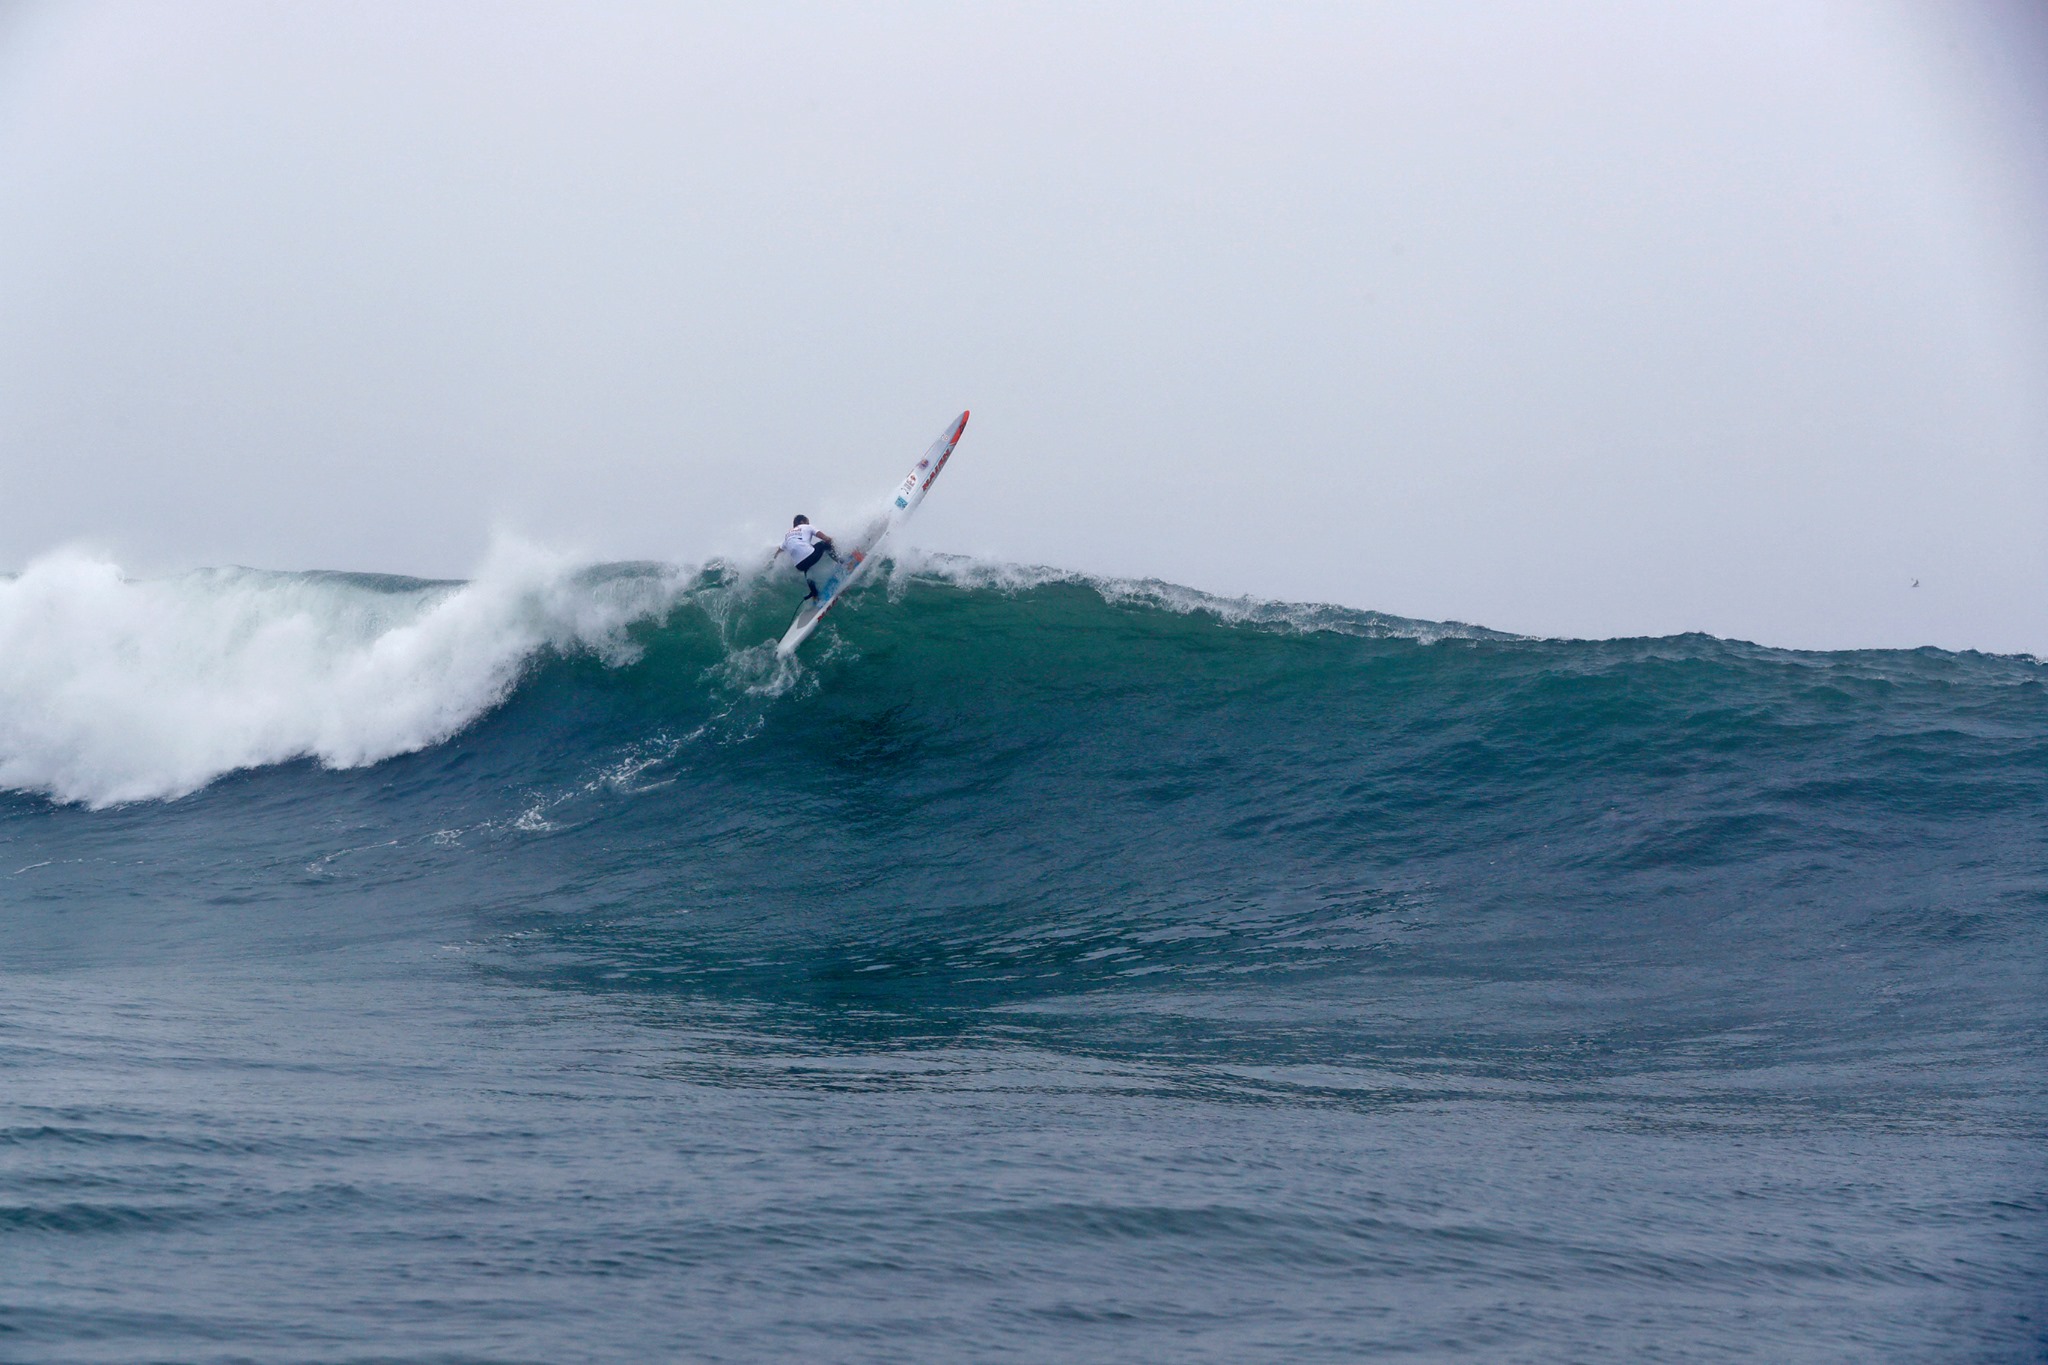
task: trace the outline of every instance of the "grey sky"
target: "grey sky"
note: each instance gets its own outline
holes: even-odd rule
[[[0,570],[81,539],[142,573],[205,562],[462,574],[498,527],[601,556],[684,559],[766,545],[795,509],[818,515],[882,492],[959,407],[976,411],[961,451],[913,531],[925,547],[1556,634],[1712,633],[1811,646],[1935,644],[2048,652],[2048,27],[2025,4],[1545,4],[934,6],[75,5],[0,9]]]

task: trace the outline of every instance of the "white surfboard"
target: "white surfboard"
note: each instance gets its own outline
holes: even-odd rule
[[[859,536],[850,540],[834,539],[843,556],[833,572],[819,586],[818,598],[805,602],[777,646],[778,656],[789,656],[816,629],[819,623],[874,558],[881,541],[914,513],[949,458],[964,429],[970,413],[963,411],[942,433],[899,485],[887,510],[864,528]]]

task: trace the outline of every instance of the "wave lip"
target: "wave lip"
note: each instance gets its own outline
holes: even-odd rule
[[[495,547],[476,579],[459,583],[333,573],[292,574],[240,569],[205,570],[161,580],[129,580],[111,561],[72,551],[46,555],[0,586],[0,786],[94,807],[183,796],[232,771],[310,757],[334,769],[366,765],[443,741],[504,699],[538,650],[589,649],[617,663],[632,657],[627,626],[665,610],[679,591],[674,573],[597,574],[569,559],[508,542]]]
[[[799,660],[777,660],[771,645],[796,605],[795,579],[751,565],[592,564],[505,541],[466,583],[363,574],[212,569],[159,580],[128,579],[113,562],[74,552],[46,556],[0,584],[0,788],[93,807],[181,797],[230,772],[305,759],[336,769],[363,767],[443,743],[521,691],[537,705],[510,721],[516,731],[546,717],[609,715],[611,730],[586,734],[607,769],[698,736],[753,737],[781,698],[862,694],[843,671],[860,660],[861,687],[899,694],[939,679],[1014,707],[1033,678],[1046,698],[1121,686],[1189,688],[1189,663],[1223,692],[1291,670],[1322,703],[1366,715],[1410,715],[1418,705],[1453,725],[1511,724],[1517,744],[1545,705],[1566,705],[1571,735],[1597,734],[1605,745],[1635,743],[1645,706],[1661,696],[1683,715],[1728,716],[1803,704],[1816,686],[1849,705],[1870,687],[1917,680],[2040,685],[2038,662],[1927,651],[1802,654],[1694,635],[1635,641],[1555,641],[1335,606],[1219,597],[1166,583],[901,551]],[[1409,647],[1446,646],[1465,663],[1431,670]],[[617,677],[575,662],[577,654],[610,668],[645,661]],[[1436,692],[1410,694],[1425,674]]]
[[[73,550],[46,555],[0,583],[0,788],[94,808],[188,795],[227,773],[309,758],[335,770],[362,767],[444,742],[505,701],[543,654],[589,653],[614,666],[638,660],[649,635],[635,625],[664,622],[686,600],[702,611],[715,679],[741,691],[780,693],[793,678],[757,676],[765,665],[739,638],[782,610],[779,577],[717,562],[700,569],[648,564],[597,565],[504,540],[469,581],[432,581],[380,574],[209,569],[158,580],[129,578],[110,560]],[[1049,587],[1078,587],[1103,604],[1289,630],[1378,636],[1510,638],[1465,626],[1409,621],[1341,608],[1220,598],[1154,580],[1129,580],[906,551],[890,567],[883,595],[896,600],[917,580],[1015,599]],[[836,654],[831,644],[813,652],[812,665]]]
[[[917,579],[936,579],[967,591],[986,590],[1013,595],[1053,585],[1084,587],[1109,605],[1151,608],[1181,616],[1206,616],[1225,624],[1263,626],[1298,632],[1326,632],[1370,638],[1402,638],[1425,644],[1447,639],[1508,641],[1529,638],[1461,622],[1423,620],[1325,603],[1293,602],[1244,596],[1225,597],[1154,578],[1113,577],[1045,566],[985,561],[966,556],[898,549],[892,553],[891,595]]]

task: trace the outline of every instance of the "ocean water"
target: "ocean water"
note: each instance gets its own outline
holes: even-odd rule
[[[2048,1006],[2048,667],[2033,659],[1934,652],[1794,653],[1705,637],[1568,642],[952,561],[906,562],[844,604],[793,665],[772,659],[792,583],[656,565],[581,566],[509,550],[471,583],[227,570],[140,583],[89,557],[52,556],[0,587],[0,1358],[24,1361],[2036,1361],[2048,1359]]]

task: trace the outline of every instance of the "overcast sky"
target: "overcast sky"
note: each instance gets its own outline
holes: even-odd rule
[[[0,6],[0,572],[64,543],[101,547],[137,574],[215,563],[462,575],[499,528],[606,559],[764,552],[794,510],[823,517],[882,493],[960,407],[976,416],[910,538],[922,547],[1553,634],[1712,633],[1808,647],[1933,644],[2048,652],[2048,23],[2024,0],[1270,5],[215,4]]]

